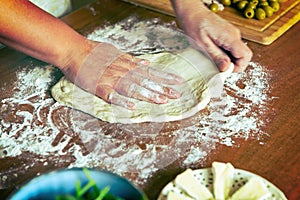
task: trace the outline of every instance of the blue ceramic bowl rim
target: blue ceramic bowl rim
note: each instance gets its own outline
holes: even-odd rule
[[[65,194],[74,194],[75,188],[75,184],[76,180],[81,180],[82,185],[87,183],[88,179],[84,173],[82,168],[65,168],[48,172],[39,176],[35,177],[22,185],[18,190],[14,191],[8,199],[13,200],[30,200],[41,199],[41,198],[45,200],[50,199],[55,199],[54,195]],[[95,181],[100,190],[101,189],[107,186],[110,186],[110,194],[121,197],[125,199],[135,200],[146,200],[148,199],[144,193],[137,187],[135,185],[125,178],[109,171],[100,169],[87,168],[89,172]],[[52,185],[53,183],[57,183],[57,185]],[[98,178],[101,177],[101,180]]]

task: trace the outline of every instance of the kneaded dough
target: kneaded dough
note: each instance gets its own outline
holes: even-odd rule
[[[125,123],[158,122],[163,122],[180,120],[191,116],[206,106],[210,99],[210,94],[207,83],[218,71],[214,64],[206,57],[194,49],[189,48],[180,53],[173,53],[165,52],[156,54],[143,55],[139,57],[150,60],[152,64],[162,70],[177,74],[184,78],[185,82],[182,84],[174,86],[174,88],[181,92],[182,96],[178,99],[171,99],[165,104],[155,104],[137,100],[135,99],[129,99],[136,104],[136,110],[129,110],[122,107],[107,103],[100,98],[81,89],[72,83],[64,77],[53,87],[51,91],[54,99],[63,104],[89,114],[107,122],[116,123]]]
[[[30,2],[31,2],[42,9],[54,16],[56,17],[60,17],[68,12],[70,12],[72,8],[72,5],[71,0],[53,0],[49,1],[41,0],[30,0]]]

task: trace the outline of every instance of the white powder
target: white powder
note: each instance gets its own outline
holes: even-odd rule
[[[150,21],[140,21],[135,17],[131,17],[117,24],[98,29],[87,35],[87,38],[95,41],[112,43],[113,44],[120,49],[127,52],[131,52],[136,54],[151,53],[157,53],[165,50],[168,51],[174,51],[182,49],[188,46],[188,43],[182,33],[178,32],[175,27],[176,25],[174,21],[174,23],[164,24],[164,26],[159,25],[160,21],[159,19],[154,19]]]
[[[1,99],[0,109],[2,114],[0,118],[1,122],[0,127],[1,133],[0,148],[0,157],[21,155],[22,151],[27,151],[39,154],[46,155],[61,149],[61,146],[56,148],[52,146],[50,141],[54,139],[55,134],[49,134],[50,130],[55,132],[58,129],[54,126],[47,127],[48,124],[41,124],[43,120],[41,115],[47,114],[49,113],[43,113],[44,108],[55,107],[54,100],[47,95],[47,91],[52,80],[51,73],[54,68],[50,66],[43,67],[39,66],[29,69],[32,68],[28,66],[17,72],[17,81],[15,85],[15,91],[11,98]],[[15,116],[10,116],[11,112]]]
[[[213,99],[206,110],[191,118],[177,123],[149,123],[129,125],[115,124],[108,124],[78,111],[72,110],[56,103],[49,95],[49,88],[54,79],[53,72],[58,70],[50,66],[36,66],[32,67],[26,66],[16,74],[17,78],[15,89],[12,96],[1,100],[0,105],[1,114],[0,119],[0,158],[20,156],[24,152],[29,152],[40,156],[46,166],[45,156],[69,155],[75,159],[68,167],[93,167],[104,168],[121,175],[129,175],[131,180],[138,185],[143,185],[154,172],[167,166],[177,160],[182,160],[182,166],[188,166],[203,162],[218,143],[230,146],[236,146],[235,139],[253,139],[259,141],[263,144],[263,138],[268,134],[261,131],[268,119],[262,119],[264,111],[269,109],[268,104],[272,99],[268,96],[270,73],[257,63],[250,63],[250,67],[245,72],[238,74],[232,74],[225,84],[225,91],[220,99]],[[158,19],[139,23],[136,18],[132,17],[115,25],[110,25],[92,32],[87,37],[96,41],[110,42],[124,50],[137,53],[153,53],[168,50],[172,51],[185,48],[188,44],[183,35],[176,30],[173,23],[160,25]],[[0,184],[5,186],[6,179]]]

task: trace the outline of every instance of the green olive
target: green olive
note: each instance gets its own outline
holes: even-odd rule
[[[231,4],[231,0],[222,0],[221,3],[225,6],[230,6]]]
[[[260,0],[250,0],[251,3],[255,5],[258,5],[259,1]]]
[[[238,4],[237,3],[243,0],[232,0],[233,5],[234,4]]]
[[[280,4],[277,2],[270,2],[270,6],[272,7],[274,12],[278,12],[280,8]]]
[[[253,18],[255,14],[254,9],[247,7],[244,12],[244,16],[249,19]]]
[[[247,8],[256,9],[256,5],[251,2],[247,4]]]
[[[270,6],[266,6],[262,7],[266,14],[266,17],[271,17],[273,15],[273,11],[274,12],[272,7]]]
[[[268,6],[270,4],[266,1],[262,1],[260,2],[259,2],[258,6],[261,7]]]
[[[209,7],[212,12],[218,12],[218,4],[214,3],[212,3]]]
[[[278,2],[278,0],[267,0],[270,2]]]
[[[263,10],[265,9],[259,8],[257,10],[256,8],[255,16],[258,20],[262,20],[266,18],[266,12]]]
[[[240,11],[241,10],[245,9],[248,3],[248,1],[244,0],[237,3],[237,7]]]

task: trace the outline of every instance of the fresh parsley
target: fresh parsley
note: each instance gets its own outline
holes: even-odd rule
[[[95,181],[90,174],[88,169],[84,167],[83,171],[86,176],[88,179],[88,183],[83,186],[82,186],[80,181],[78,179],[75,184],[76,192],[75,196],[70,194],[60,195],[56,196],[55,200],[124,200],[123,198],[117,197],[109,193],[110,189],[110,187],[108,186],[100,190],[97,185]]]

